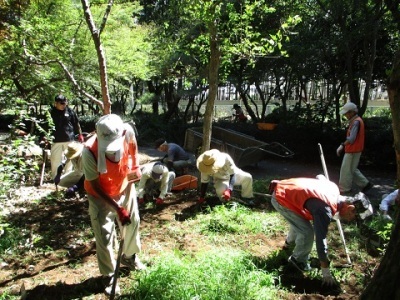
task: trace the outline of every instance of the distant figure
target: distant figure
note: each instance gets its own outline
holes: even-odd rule
[[[342,107],[340,114],[345,116],[349,123],[346,135],[346,139],[336,150],[338,156],[340,156],[343,150],[345,152],[340,170],[339,187],[341,193],[346,194],[350,193],[354,182],[361,190],[364,193],[371,189],[373,186],[365,176],[360,171],[358,167],[361,155],[364,148],[365,131],[363,119],[357,115],[358,111],[356,104],[349,102]]]
[[[233,107],[233,108],[235,111],[233,115],[234,121],[237,122],[246,122],[247,120],[247,118],[243,111],[243,110],[238,104],[234,104]]]
[[[74,110],[68,107],[68,102],[67,98],[63,95],[60,94],[55,97],[54,105],[51,109],[50,112],[55,128],[53,133],[54,137],[53,142],[51,146],[51,167],[52,179],[57,175],[57,169],[63,160],[64,152],[67,148],[70,142],[74,141],[76,133],[78,137],[79,142],[84,142],[84,138],[81,129],[78,118]],[[72,164],[67,164],[64,169],[64,172],[68,172],[72,168]]]

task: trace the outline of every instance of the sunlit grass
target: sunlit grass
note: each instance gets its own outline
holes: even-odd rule
[[[203,234],[209,235],[220,234],[235,234],[258,233],[262,232],[268,236],[273,236],[286,230],[287,224],[279,214],[275,212],[255,211],[241,205],[226,206],[222,205],[214,207],[208,214],[199,215],[195,220],[188,221],[190,228],[191,223]]]
[[[195,256],[185,256],[174,253],[162,254],[154,259],[153,266],[144,273],[140,274],[135,284],[131,286],[130,290],[133,295],[133,299],[231,299],[276,299],[277,289],[274,283],[276,278],[276,274],[266,272],[257,268],[252,261],[250,256],[244,252],[226,248],[216,248],[211,251],[203,252],[199,253]]]

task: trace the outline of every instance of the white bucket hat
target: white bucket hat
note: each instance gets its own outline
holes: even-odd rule
[[[118,115],[113,114],[109,114],[101,117],[96,124],[96,130],[98,142],[98,171],[101,173],[105,173],[107,172],[105,156],[106,152],[116,152],[121,150],[123,146],[123,133],[125,129],[124,124],[122,120]]]

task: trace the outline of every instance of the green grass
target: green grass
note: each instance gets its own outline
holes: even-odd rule
[[[153,266],[144,273],[140,274],[135,284],[129,288],[133,295],[131,299],[178,299],[183,300],[188,299],[225,299],[230,300],[241,299],[276,299],[278,288],[274,285],[276,274],[270,274],[257,268],[252,261],[250,256],[244,252],[225,248],[216,248],[211,251],[199,253],[195,256],[186,256],[181,253],[169,253],[158,256],[155,260]]]

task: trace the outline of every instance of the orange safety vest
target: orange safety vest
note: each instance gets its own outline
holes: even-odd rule
[[[349,136],[353,125],[356,120],[358,120],[360,124],[359,129],[359,131],[355,140],[353,144],[346,144],[345,147],[345,153],[355,153],[362,152],[364,148],[365,131],[364,127],[364,123],[362,119],[358,115],[349,125],[349,127],[347,131],[347,137]]]
[[[124,152],[119,162],[114,162],[110,160],[106,157],[107,173],[99,174],[100,185],[106,193],[111,197],[118,196],[125,190],[128,183],[127,175],[129,171],[128,163],[129,153],[129,147],[128,143],[124,140]],[[98,144],[97,135],[95,135],[85,143],[85,147],[91,152],[97,163],[98,155]],[[85,180],[84,185],[85,189],[89,195],[97,196],[89,181]]]
[[[336,184],[330,181],[310,178],[293,178],[279,181],[275,188],[275,198],[279,204],[302,216],[308,220],[312,220],[313,218],[309,211],[304,208],[304,204],[308,199],[313,198],[319,199],[329,205],[332,210],[332,216],[336,213],[338,209],[337,203],[340,192]]]

